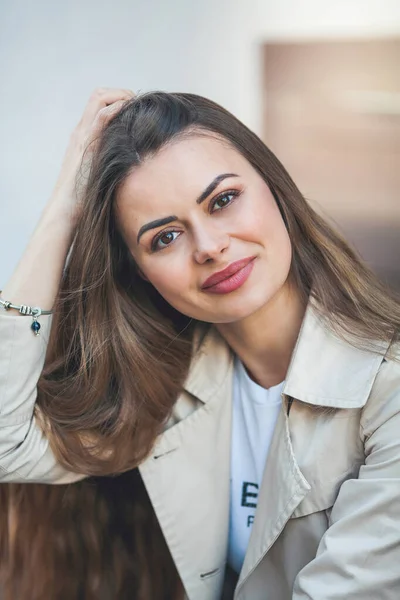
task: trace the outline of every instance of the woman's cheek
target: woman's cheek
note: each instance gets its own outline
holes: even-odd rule
[[[154,267],[148,270],[148,277],[150,282],[161,294],[165,293],[169,295],[179,294],[182,287],[188,279],[187,270],[187,266],[184,261],[180,260],[178,256],[172,256],[172,252],[170,256],[165,255],[165,259],[159,261],[156,267]]]
[[[231,224],[235,226],[235,230],[239,233],[249,235],[252,237],[260,232],[265,230],[271,217],[271,204],[266,197],[255,195],[242,200],[239,198],[236,205],[231,213]]]
[[[245,241],[260,242],[260,234],[262,231],[265,235],[265,224],[261,219],[261,224],[259,216],[256,211],[240,211],[232,221],[230,229],[232,237],[236,237]]]

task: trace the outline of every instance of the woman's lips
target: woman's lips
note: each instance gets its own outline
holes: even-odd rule
[[[237,289],[243,285],[249,276],[254,265],[254,256],[233,262],[221,271],[215,273],[205,280],[202,286],[202,290],[211,293],[228,293]]]

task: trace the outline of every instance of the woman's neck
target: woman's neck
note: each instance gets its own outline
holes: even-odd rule
[[[240,322],[218,324],[217,328],[230,346],[244,364],[253,380],[263,387],[268,388],[278,384],[285,379],[288,367],[299,332],[306,308],[298,293],[286,285],[264,306],[260,310]]]

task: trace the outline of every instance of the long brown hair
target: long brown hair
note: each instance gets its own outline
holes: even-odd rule
[[[400,304],[393,294],[380,283],[341,236],[310,207],[278,159],[254,133],[221,106],[196,94],[149,92],[129,100],[102,132],[92,164],[83,201],[83,210],[60,286],[45,366],[38,385],[38,407],[55,454],[68,469],[93,475],[103,475],[125,471],[137,467],[150,451],[158,434],[162,431],[187,375],[190,364],[194,323],[166,304],[153,288],[139,277],[135,263],[120,234],[114,208],[120,186],[135,169],[169,143],[187,135],[212,135],[224,140],[241,153],[263,178],[274,196],[288,230],[293,250],[291,277],[305,302],[311,296],[315,298],[320,311],[342,335],[346,335],[361,347],[371,346],[371,340],[391,339],[400,330]],[[150,571],[143,567],[143,578],[150,577]],[[45,493],[56,497],[57,492],[52,490]]]
[[[5,484],[0,485],[0,593],[2,600],[177,600],[182,598],[182,587],[138,470],[134,469],[116,477],[89,478],[71,485]]]
[[[291,275],[305,301],[311,294],[317,299],[323,313],[339,328],[355,336],[361,346],[366,340],[388,338],[400,325],[400,307],[340,236],[307,203],[280,162],[258,137],[226,110],[209,100],[192,94],[151,92],[130,100],[104,130],[93,162],[83,203],[84,208],[61,285],[45,369],[39,382],[38,405],[48,424],[51,443],[60,461],[73,470],[94,475],[120,472],[137,466],[146,457],[167,419],[187,374],[190,362],[192,325],[189,320],[166,305],[151,286],[139,277],[134,261],[119,232],[114,207],[119,188],[128,176],[146,160],[170,142],[186,135],[216,135],[229,143],[247,159],[263,178],[275,197],[288,230],[293,248]]]

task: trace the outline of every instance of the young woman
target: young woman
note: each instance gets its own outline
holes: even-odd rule
[[[97,569],[98,598],[124,597],[205,600],[233,597],[237,600],[396,600],[400,593],[400,304],[383,288],[341,237],[310,208],[279,161],[256,135],[216,103],[193,94],[147,93],[137,97],[125,90],[99,90],[93,95],[72,138],[58,184],[20,264],[1,295],[5,310],[1,317],[1,474],[3,482],[65,483],[132,470],[144,483],[147,492],[134,498],[138,519],[130,518],[133,561],[142,566],[133,578],[130,596],[101,588],[101,568]],[[3,511],[9,524],[2,545],[8,567],[7,586],[28,576],[18,571],[26,510],[33,506],[14,486]],[[58,525],[54,552],[67,556],[72,521],[67,531]],[[49,515],[62,505],[62,492],[45,486],[47,497]],[[18,315],[20,305],[53,309],[53,315]],[[42,598],[53,597],[43,578]],[[112,561],[118,562],[118,546]],[[156,593],[154,581],[162,582]]]

